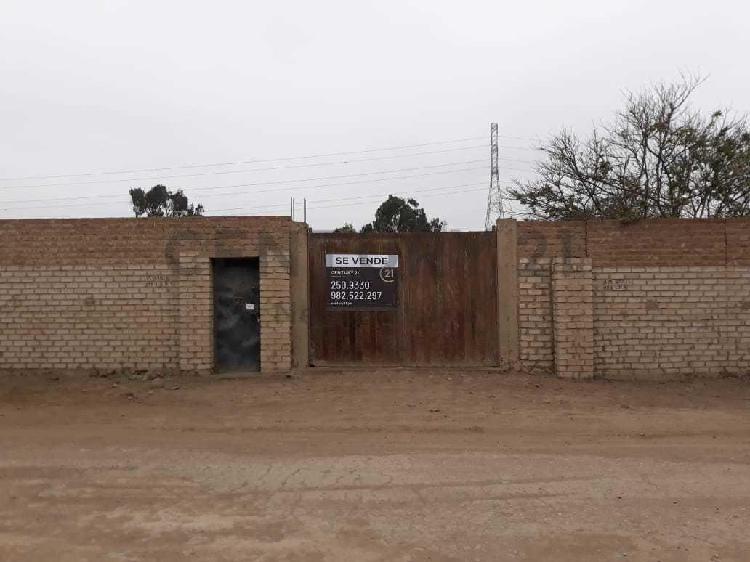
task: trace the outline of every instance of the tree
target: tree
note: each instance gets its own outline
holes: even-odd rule
[[[355,233],[356,231],[352,224],[347,222],[341,227],[336,228],[333,233]]]
[[[390,194],[388,199],[380,205],[375,214],[375,220],[363,226],[361,233],[376,232],[440,232],[445,227],[446,223],[437,218],[428,219],[424,209],[420,208],[418,202],[412,198],[404,199]]]
[[[564,130],[541,147],[547,159],[537,165],[538,178],[525,182],[517,182],[510,192],[511,197],[526,206],[531,216],[548,219],[615,218],[630,220],[652,217],[734,217],[750,215],[750,131],[745,117],[734,118],[719,110],[706,116],[690,107],[690,97],[703,80],[696,77],[683,76],[682,80],[674,84],[658,84],[640,93],[626,93],[624,109],[616,113],[611,124],[596,128],[588,139],[582,140],[572,132]]]
[[[195,206],[189,203],[188,198],[181,189],[174,192],[169,191],[164,185],[159,184],[146,191],[142,187],[129,190],[133,211],[136,217],[146,216],[151,217],[172,217],[201,216],[205,210],[202,204]]]

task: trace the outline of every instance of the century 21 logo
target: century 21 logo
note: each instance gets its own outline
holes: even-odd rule
[[[394,268],[381,268],[379,271],[379,275],[382,281],[387,282],[385,283],[390,283],[394,282],[395,278]]]

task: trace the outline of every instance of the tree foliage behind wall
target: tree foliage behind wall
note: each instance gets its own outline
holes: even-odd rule
[[[414,198],[404,199],[390,194],[388,199],[379,206],[375,213],[375,220],[363,226],[361,233],[374,232],[438,232],[442,231],[446,223],[438,218],[428,219],[425,211]]]
[[[170,191],[163,185],[159,184],[146,191],[142,187],[129,190],[133,211],[136,217],[146,216],[151,217],[174,217],[201,216],[205,210],[202,204],[192,205],[182,190]]]
[[[355,233],[356,231],[352,224],[347,222],[343,226],[339,227],[334,230],[334,233]]]
[[[538,178],[525,182],[517,182],[510,196],[525,206],[533,217],[551,219],[604,218],[635,219],[653,217],[730,217],[750,215],[750,131],[745,117],[732,117],[723,110],[704,115],[690,106],[690,97],[703,80],[685,76],[679,83],[659,84],[643,92],[626,94],[624,108],[616,113],[611,123],[595,129],[589,138],[581,139],[570,131],[562,131],[540,148],[546,153],[546,160],[537,165]]]

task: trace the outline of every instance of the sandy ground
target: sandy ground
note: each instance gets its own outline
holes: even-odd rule
[[[444,372],[354,372],[238,380],[176,379],[145,381],[115,378],[3,377],[0,381],[0,560],[5,561],[327,561],[501,561],[506,560],[601,561],[750,561],[750,379],[701,380],[677,383],[570,382],[522,375]]]

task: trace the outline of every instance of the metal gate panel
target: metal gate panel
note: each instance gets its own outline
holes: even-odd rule
[[[259,260],[256,258],[244,259],[213,259],[214,324],[215,360],[217,370],[222,371],[242,370],[255,371],[260,370],[260,295]]]
[[[310,356],[312,365],[351,364],[412,365],[496,365],[498,361],[497,314],[497,245],[495,232],[445,233],[355,234],[311,234],[309,249],[310,303]],[[332,310],[327,306],[329,289],[326,271],[326,254],[382,254],[399,256],[397,306],[390,310]]]

